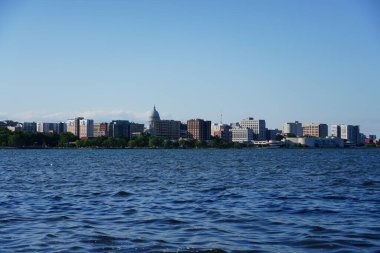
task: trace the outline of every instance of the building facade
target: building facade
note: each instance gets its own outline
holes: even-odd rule
[[[94,137],[108,136],[108,123],[103,122],[101,123],[94,123],[94,131],[93,129]]]
[[[180,121],[170,120],[154,120],[153,123],[152,128],[150,131],[153,136],[156,136],[165,138],[173,140],[176,140],[180,138],[180,129],[181,123]]]
[[[321,124],[309,123],[303,125],[303,136],[308,137],[315,137],[324,138],[328,136],[328,126],[325,124]]]
[[[254,133],[253,135],[253,130],[250,128],[239,128],[235,127],[230,130],[232,135],[232,142],[246,143],[250,143],[253,139]]]
[[[210,140],[211,136],[211,121],[206,121],[202,119],[191,119],[187,121],[187,130],[189,134],[189,137],[198,140],[202,140],[206,141]]]
[[[83,119],[79,121],[79,127],[80,129],[79,134],[79,138],[89,138],[94,137],[94,121],[91,119]]]
[[[240,124],[242,128],[248,128],[252,129],[253,133],[253,140],[262,141],[266,140],[266,124],[265,120],[255,120],[254,118],[250,117],[246,119],[243,119]]]
[[[341,138],[341,126],[339,125],[332,125],[331,128],[331,136],[339,138]]]
[[[297,137],[299,137],[303,136],[303,134],[302,123],[295,121],[294,123],[290,122],[284,123],[283,126],[283,134],[286,135],[291,134]]]
[[[108,136],[113,137],[120,137],[129,138],[130,136],[130,122],[127,120],[114,120],[109,123],[108,132]]]
[[[85,118],[81,117],[77,117],[77,118],[67,120],[66,124],[67,126],[67,132],[69,132],[78,137],[80,136],[80,120],[82,120]]]
[[[37,123],[35,122],[24,122],[23,125],[23,131],[30,132],[37,132]]]

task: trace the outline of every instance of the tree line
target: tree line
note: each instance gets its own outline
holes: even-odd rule
[[[150,135],[145,133],[131,138],[132,139],[121,137],[107,137],[105,136],[92,138],[80,139],[71,133],[63,133],[59,134],[53,133],[16,132],[13,132],[5,128],[0,127],[0,147],[33,147],[38,148],[42,147],[47,148],[53,148],[57,147],[68,148],[169,148],[183,148],[187,149],[200,148],[217,148],[221,149],[228,148],[240,148],[248,146],[241,143],[230,143],[217,137],[214,137],[208,142],[200,140],[190,139],[181,139],[177,141],[173,141],[165,138]]]

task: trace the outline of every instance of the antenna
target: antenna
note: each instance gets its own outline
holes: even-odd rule
[[[222,126],[223,122],[223,116],[221,112],[220,117],[220,123]]]

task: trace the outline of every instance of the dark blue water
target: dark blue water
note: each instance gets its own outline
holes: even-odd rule
[[[213,252],[380,252],[380,150],[285,150],[247,149],[243,150],[0,150],[0,252]]]

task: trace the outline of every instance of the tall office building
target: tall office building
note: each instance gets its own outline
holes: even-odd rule
[[[180,138],[180,131],[181,123],[180,121],[170,120],[155,120],[150,131],[153,136],[156,136],[170,139],[175,140]]]
[[[79,122],[79,129],[80,127],[79,134],[79,138],[87,138],[94,137],[94,121],[91,119],[81,119]]]
[[[321,124],[309,123],[303,125],[303,136],[310,137],[315,137],[324,138],[328,136],[328,126],[325,124]]]
[[[69,132],[73,134],[78,137],[80,136],[80,120],[81,120],[85,119],[82,117],[78,117],[76,118],[67,120],[66,124],[67,126],[67,132]]]
[[[246,119],[243,119],[240,124],[242,128],[248,128],[252,129],[253,133],[253,140],[262,141],[266,140],[266,124],[265,120],[255,120],[254,118],[250,117]]]
[[[206,121],[202,119],[191,119],[187,121],[187,130],[189,134],[190,138],[192,138],[198,140],[202,140],[206,141],[210,140],[211,136],[211,121]]]
[[[232,142],[247,143],[251,142],[252,141],[254,136],[253,131],[251,128],[233,127],[234,128],[230,129],[231,134]]]
[[[32,132],[37,132],[37,126],[36,122],[24,122],[23,125],[23,131]]]
[[[130,136],[130,122],[127,120],[113,120],[113,121],[109,123],[108,129],[109,133],[108,136],[113,137],[122,137],[129,138]]]
[[[331,128],[331,136],[338,137],[336,138],[341,138],[341,126],[339,125],[332,125]]]
[[[141,135],[144,131],[144,124],[135,123],[131,122],[133,123],[130,123],[130,138],[134,137],[132,136]]]
[[[297,137],[301,137],[303,134],[302,123],[295,121],[294,123],[290,122],[284,123],[283,126],[283,134],[286,135],[291,134],[296,136]]]
[[[104,123],[94,123],[94,137],[108,136],[108,123],[102,122]]]

